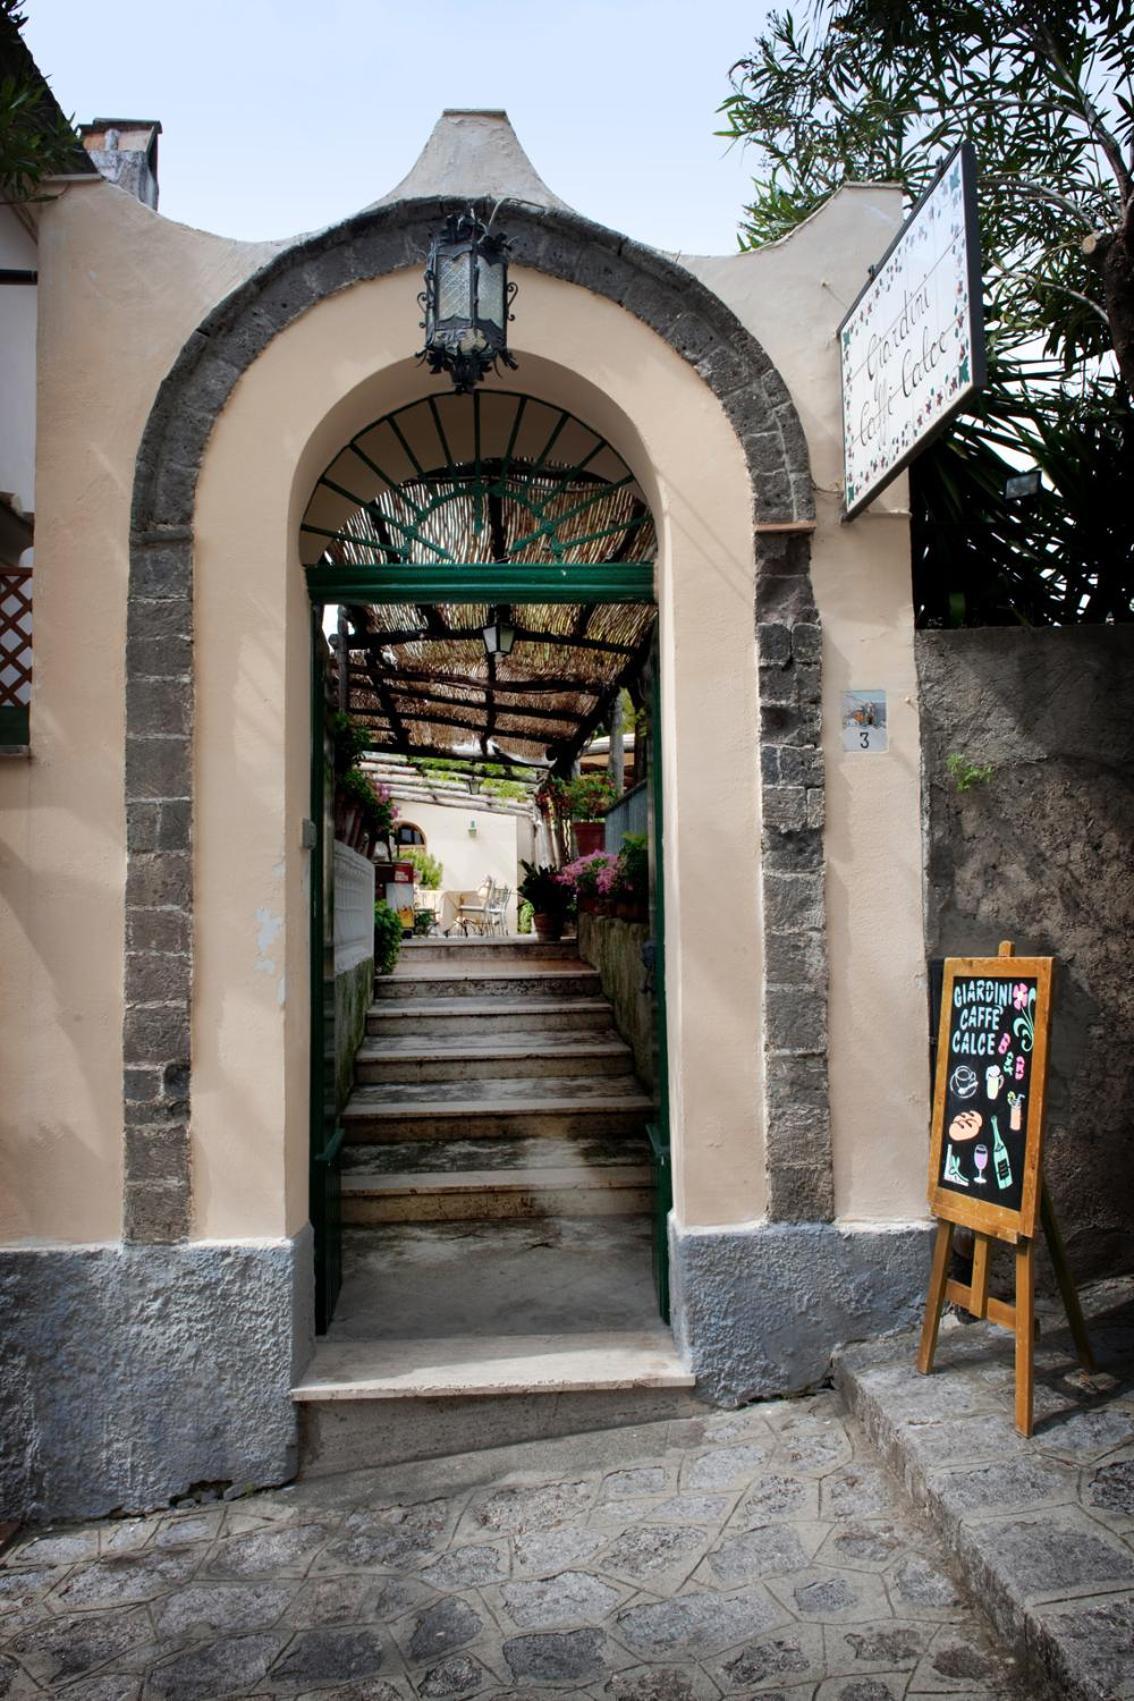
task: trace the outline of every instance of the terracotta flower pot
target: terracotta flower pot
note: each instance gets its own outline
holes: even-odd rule
[[[576,849],[576,856],[584,856],[604,849],[605,823],[599,819],[598,821],[581,821],[573,823],[573,831]]]
[[[563,928],[563,915],[545,913],[536,911],[533,915],[533,921],[535,932],[538,938],[547,942],[557,942],[562,938]]]

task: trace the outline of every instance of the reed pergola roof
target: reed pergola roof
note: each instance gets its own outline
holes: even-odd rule
[[[486,564],[559,569],[568,589],[621,563],[652,563],[656,544],[652,515],[631,471],[606,441],[572,415],[519,394],[495,391],[424,399],[370,426],[339,454],[317,485],[301,529],[307,566],[365,572],[376,567],[396,573],[403,600],[345,602],[339,666],[346,657],[350,713],[371,728],[375,750],[569,767],[604,720],[619,689],[640,674],[652,640],[655,611],[651,602],[512,602],[506,613],[518,632],[510,656],[487,656],[481,632],[492,616],[483,599],[421,603],[403,599],[415,570],[443,571],[450,583]]]

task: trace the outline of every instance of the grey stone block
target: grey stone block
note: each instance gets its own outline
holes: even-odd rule
[[[192,716],[192,692],[185,681],[136,677],[127,680],[127,717],[132,733],[137,736],[187,736],[191,730]]]
[[[815,788],[824,786],[825,773],[822,752],[818,749],[787,746],[779,750],[778,766],[781,782],[787,785],[800,785]]]
[[[702,1392],[717,1403],[730,1406],[810,1387],[825,1377],[836,1345],[912,1325],[917,1320],[927,1281],[929,1225],[876,1230],[821,1223],[768,1223],[736,1229],[680,1229],[671,1216],[670,1239],[675,1315]]]
[[[128,1246],[172,1244],[187,1240],[190,1229],[191,1205],[188,1174],[166,1181],[126,1181],[124,1188],[123,1239]]]
[[[126,795],[128,799],[160,798],[187,799],[191,794],[192,772],[192,755],[190,739],[184,737],[154,738],[137,737],[128,732],[126,743]]]
[[[164,1086],[163,1070],[156,1066],[127,1068],[124,1073],[124,1098],[127,1103],[157,1103],[162,1098]]]
[[[793,655],[793,627],[781,622],[759,622],[756,627],[757,649],[758,660],[761,666],[774,667],[786,667],[790,665]]]
[[[142,951],[187,953],[191,946],[191,918],[188,912],[143,910],[128,910],[126,917],[126,944],[128,950]]]
[[[75,1519],[162,1506],[197,1483],[229,1480],[241,1486],[284,1482],[295,1469],[295,1418],[289,1390],[310,1353],[313,1315],[310,1229],[291,1239],[258,1245],[213,1243],[182,1246],[0,1249],[0,1326],[6,1347],[0,1382],[6,1445],[0,1456],[0,1501],[5,1515],[34,1519]],[[223,1365],[224,1376],[202,1372]]]
[[[772,1222],[801,1224],[830,1221],[834,1216],[834,1190],[828,1152],[824,1161],[800,1164],[779,1163],[768,1169],[768,1217]]]
[[[764,942],[765,978],[770,985],[794,985],[823,986],[826,980],[827,962],[824,937],[818,933],[779,933],[765,930]]]
[[[192,672],[193,647],[190,637],[180,634],[169,634],[156,637],[128,637],[126,655],[128,676],[136,680],[189,680]]]
[[[191,965],[188,955],[175,955],[140,953],[126,953],[126,984],[130,1001],[138,1003],[168,1003],[188,1000],[190,991]]]
[[[192,600],[189,595],[151,598],[135,595],[132,587],[127,612],[127,663],[130,668],[130,646],[171,637],[191,639],[193,624]]]
[[[166,1065],[174,1058],[189,1059],[189,1017],[187,1003],[183,1001],[169,1006],[149,1006],[127,1007],[124,1019],[124,1058],[127,1065],[148,1064]]]
[[[806,790],[801,786],[781,785],[764,789],[762,796],[763,832],[768,835],[797,832],[806,826]]]
[[[178,1122],[165,1126],[127,1127],[125,1147],[126,1169],[133,1185],[157,1182],[181,1184],[188,1172],[189,1154],[189,1133],[187,1123]]]
[[[764,539],[759,539],[757,549],[757,593],[756,600],[759,619],[769,621],[782,620],[791,624],[815,622],[817,614],[813,589],[809,575],[802,573],[791,563],[792,571],[773,573],[767,571],[764,559]]]
[[[800,686],[798,670],[791,665],[761,663],[759,670],[759,692],[761,707],[774,706],[783,706],[794,709],[800,700]]]
[[[797,875],[768,873],[763,880],[763,919],[765,928],[775,932],[810,931],[821,932],[824,925],[824,897],[822,876],[813,873]]]
[[[133,800],[127,804],[127,850],[143,852],[170,851],[187,851],[190,845],[191,823],[191,806],[188,799],[180,800]]]
[[[130,859],[127,876],[126,901],[128,905],[141,908],[187,908],[191,901],[192,889],[192,869],[190,855],[185,851],[136,852]]]
[[[159,545],[134,546],[131,553],[130,599],[172,599],[183,601],[191,595],[192,577],[192,551],[189,543],[167,543]]]
[[[814,811],[809,805],[805,812],[806,826],[797,831],[765,833],[763,837],[764,866],[766,873],[820,873],[824,865],[823,834],[813,826]]]
[[[769,987],[762,1004],[765,1015],[765,1042],[771,1051],[824,1051],[826,1042],[826,1001],[816,997],[810,988],[784,987]]]
[[[821,733],[821,720],[819,704],[795,703],[774,703],[763,701],[760,706],[761,739],[771,743],[809,747],[818,747]]]
[[[800,1105],[826,1112],[828,1101],[827,1065],[825,1054],[777,1053],[772,1052],[765,1059],[765,1095],[770,1111],[793,1110]]]
[[[770,522],[795,518],[792,479],[785,469],[769,472],[756,472],[753,477],[753,486],[757,507],[757,517],[759,521]]]

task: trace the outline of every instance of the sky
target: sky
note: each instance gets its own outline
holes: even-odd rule
[[[559,197],[591,219],[670,252],[730,254],[751,178],[751,162],[715,134],[732,63],[748,49],[768,8],[763,0],[571,0],[553,6],[524,0],[278,0],[162,0],[110,10],[86,0],[27,0],[26,40],[66,112],[81,121],[97,117],[157,118],[163,123],[159,167],[161,213],[190,225],[245,240],[280,238],[334,223],[385,195],[411,168],[443,107],[504,107],[538,173]]]

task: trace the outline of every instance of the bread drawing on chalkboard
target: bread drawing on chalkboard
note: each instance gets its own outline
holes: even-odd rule
[[[960,1111],[949,1125],[948,1133],[950,1139],[959,1143],[975,1140],[983,1127],[983,1117],[977,1110]]]

